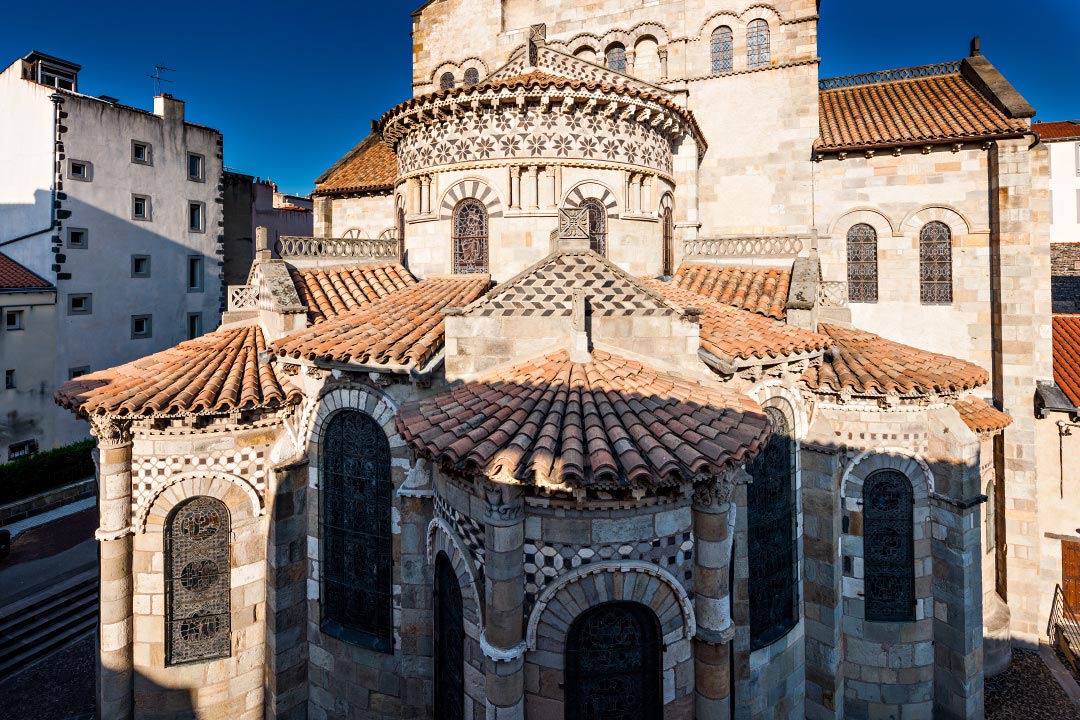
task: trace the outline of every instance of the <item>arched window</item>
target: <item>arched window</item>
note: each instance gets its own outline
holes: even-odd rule
[[[222,502],[211,497],[199,496],[182,502],[171,512],[166,521],[164,535],[166,614],[166,666],[179,665],[230,656],[230,576],[230,519],[228,510]]]
[[[607,214],[607,209],[598,199],[590,198],[581,203],[581,207],[587,209],[589,214],[589,225],[590,249],[602,256],[606,256],[607,242],[607,230],[606,226]]]
[[[320,511],[321,563],[321,626],[323,631],[354,644],[385,652],[392,651],[392,566],[390,449],[388,440],[380,425],[368,414],[352,410],[343,410],[333,415],[327,424],[321,443]]]
[[[748,486],[747,512],[748,532],[747,544],[750,573],[749,585],[750,609],[750,642],[752,651],[769,645],[788,633],[798,621],[796,517],[796,503],[794,479],[794,444],[791,419],[786,411],[774,403],[763,407],[772,425],[772,434],[766,447],[747,469],[754,481]]]
[[[596,718],[610,718],[620,720],[659,720],[662,712],[659,623],[651,609],[637,603],[613,602],[596,606],[579,616],[572,624],[567,639],[565,683],[566,695],[565,716],[567,720],[592,720]]]
[[[398,256],[399,262],[404,262],[405,248],[405,232],[406,228],[405,217],[405,212],[403,207],[399,207],[397,213],[396,226],[398,245]]]
[[[453,73],[449,72],[445,72],[440,79],[440,90],[444,90],[453,89],[455,86],[455,79]]]
[[[847,266],[849,302],[874,303],[878,301],[878,276],[877,237],[875,229],[867,224],[862,223],[851,226],[847,234]]]
[[[607,49],[606,56],[606,63],[609,68],[618,72],[625,73],[627,69],[627,64],[626,51],[624,46],[620,44],[614,44]]]
[[[906,475],[898,471],[886,469],[874,472],[866,479],[863,489],[863,527],[865,620],[902,622],[915,620],[914,557],[914,517],[912,484]]]
[[[727,26],[720,26],[713,31],[711,38],[711,50],[712,72],[714,74],[729,72],[733,70],[733,36],[732,29]]]
[[[476,86],[479,82],[479,72],[477,68],[468,68],[464,74],[464,86]]]
[[[765,66],[770,64],[770,35],[768,23],[762,19],[757,19],[750,22],[747,29],[747,42],[748,66],[752,68]]]
[[[435,716],[449,720],[459,720],[464,717],[464,649],[465,635],[463,621],[462,597],[457,576],[449,559],[445,553],[440,552],[435,560]]]
[[[664,208],[662,218],[663,222],[662,233],[662,251],[663,255],[662,260],[662,275],[668,277],[674,275],[674,222],[673,209],[669,206]]]
[[[949,226],[941,222],[933,221],[926,224],[920,232],[920,291],[922,304],[950,304],[952,300],[952,240]]]
[[[453,220],[453,273],[488,273],[488,214],[483,203],[473,198],[467,198],[460,201],[454,209]]]

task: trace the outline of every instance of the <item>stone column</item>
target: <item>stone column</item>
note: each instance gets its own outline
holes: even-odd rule
[[[634,72],[635,56],[635,51],[631,49],[625,49],[626,65],[626,73],[631,76]]]
[[[660,76],[661,80],[666,80],[668,77],[668,63],[669,51],[667,47],[658,48],[658,54],[660,62]]]
[[[97,713],[100,720],[127,720],[133,717],[134,701],[132,537],[131,518],[131,484],[132,438],[130,423],[118,422],[105,418],[93,418],[91,432],[97,439],[98,457],[99,527],[95,534],[100,546],[99,653],[97,671]]]
[[[429,214],[432,212],[431,201],[431,188],[432,178],[428,176],[421,177],[421,212],[425,214]]]
[[[547,208],[553,208],[557,206],[555,168],[553,167],[544,168],[543,175],[543,181],[542,185],[543,199],[541,206]]]
[[[420,200],[421,188],[419,179],[414,177],[408,180],[408,201],[409,203],[408,212],[418,214],[421,212],[421,204]]]
[[[635,172],[630,175],[629,188],[628,210],[630,214],[637,215],[640,211],[641,187],[641,176]]]
[[[519,210],[522,206],[521,197],[521,167],[516,165],[510,167],[511,193],[510,208]]]
[[[522,489],[513,486],[489,484],[485,488],[486,510],[484,515],[485,535],[485,627],[480,640],[485,659],[487,720],[524,720],[524,663],[525,647],[523,630],[524,580],[523,558],[524,532],[524,506]]]
[[[640,209],[642,214],[646,214],[653,215],[659,204],[659,199],[655,197],[658,182],[650,175],[645,175],[642,182],[642,192],[641,194],[642,200]]]
[[[696,545],[694,557],[695,612],[697,620],[697,631],[694,641],[695,675],[695,718],[699,720],[727,720],[730,716],[730,681],[731,641],[735,633],[730,611],[729,569],[732,555],[736,506],[729,501],[736,478],[728,477],[696,485],[693,496],[692,519]]]
[[[527,204],[524,206],[531,210],[537,210],[539,206],[538,203],[538,167],[534,165],[527,168],[525,184],[526,200]]]

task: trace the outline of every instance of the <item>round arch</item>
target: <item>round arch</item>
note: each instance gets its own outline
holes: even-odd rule
[[[585,200],[592,198],[599,200],[606,208],[609,217],[617,216],[618,206],[616,195],[607,185],[595,180],[583,180],[574,185],[569,191],[565,193],[561,205],[567,209],[574,209],[580,207]]]
[[[959,245],[962,238],[972,232],[973,226],[967,217],[958,210],[950,206],[944,205],[928,205],[908,213],[900,224],[899,229],[902,234],[916,236],[926,224],[935,221],[945,223],[950,229],[954,248]]]
[[[212,497],[225,503],[234,521],[242,521],[263,515],[265,511],[262,499],[256,489],[239,476],[213,471],[195,471],[172,476],[166,481],[155,487],[153,492],[140,502],[136,510],[133,530],[137,533],[144,533],[151,529],[161,530],[168,515],[179,504],[189,499],[200,496]]]
[[[462,199],[474,198],[483,203],[486,209],[489,219],[502,217],[503,202],[496,190],[484,180],[479,178],[466,178],[457,182],[444,193],[440,201],[439,212],[439,220],[452,220],[454,209]]]
[[[882,212],[874,208],[868,207],[857,207],[849,210],[836,217],[827,230],[829,236],[845,237],[848,230],[856,224],[866,224],[874,228],[879,237],[889,237],[898,234],[891,219]]]
[[[447,556],[456,575],[462,592],[463,612],[463,620],[475,629],[474,635],[478,635],[484,623],[484,605],[481,592],[482,584],[479,573],[463,543],[448,523],[438,516],[429,523],[427,530],[426,547],[428,564],[434,567],[436,557],[441,552]]]

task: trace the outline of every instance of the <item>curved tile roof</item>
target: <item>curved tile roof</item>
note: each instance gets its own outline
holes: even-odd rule
[[[766,442],[771,429],[758,403],[731,390],[704,384],[596,350],[591,363],[572,363],[565,351],[489,374],[433,397],[403,405],[396,419],[399,431],[418,455],[468,474],[485,473],[497,479],[563,489],[587,487],[611,489],[645,485],[665,485],[707,474],[713,474],[754,457]]]
[[[856,395],[877,396],[891,394],[905,396],[954,393],[972,389],[989,381],[989,374],[980,367],[963,360],[910,347],[865,331],[822,324],[818,330],[832,339],[835,345],[825,356],[821,366],[809,368],[802,377],[803,383],[811,390],[823,393],[849,392]]]
[[[386,192],[392,190],[396,181],[398,169],[396,156],[392,149],[385,144],[380,134],[372,133],[316,180],[316,185],[313,195],[337,195],[368,192]]]
[[[314,324],[344,313],[351,312],[392,293],[417,284],[415,279],[401,264],[394,264],[346,267],[327,270],[314,269],[289,271],[301,302],[308,307],[309,320]]]
[[[980,434],[985,433],[993,433],[1003,430],[1012,423],[1012,418],[1007,414],[998,410],[980,398],[974,395],[970,395],[952,405],[957,410],[965,424],[973,431]]]
[[[266,349],[264,337],[259,327],[241,327],[217,331],[127,364],[79,377],[62,385],[55,395],[56,402],[67,409],[89,415],[104,415],[120,417],[155,417],[213,413],[262,408],[272,408],[297,402],[303,397],[300,389],[283,384],[268,363],[258,361]]]
[[[1053,375],[1056,383],[1074,405],[1080,406],[1080,315],[1070,314],[1053,314],[1052,322]]]
[[[491,285],[488,275],[458,275],[429,278],[325,320],[312,327],[298,331],[273,343],[272,351],[280,357],[302,358],[311,361],[328,361],[369,366],[387,366],[391,370],[400,370],[402,366],[419,367],[437,353],[444,343],[443,307],[464,307],[485,293]]]
[[[678,287],[713,299],[719,302],[780,320],[786,318],[786,307],[791,278],[791,269],[751,267],[736,267],[712,265],[683,265],[678,270],[673,280]]]

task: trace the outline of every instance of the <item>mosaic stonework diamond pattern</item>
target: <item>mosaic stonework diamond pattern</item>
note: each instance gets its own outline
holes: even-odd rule
[[[445,521],[453,528],[472,556],[473,561],[478,573],[477,581],[483,586],[485,551],[483,526],[474,519],[464,516],[454,508],[443,498],[437,495],[434,502],[435,516]]]

